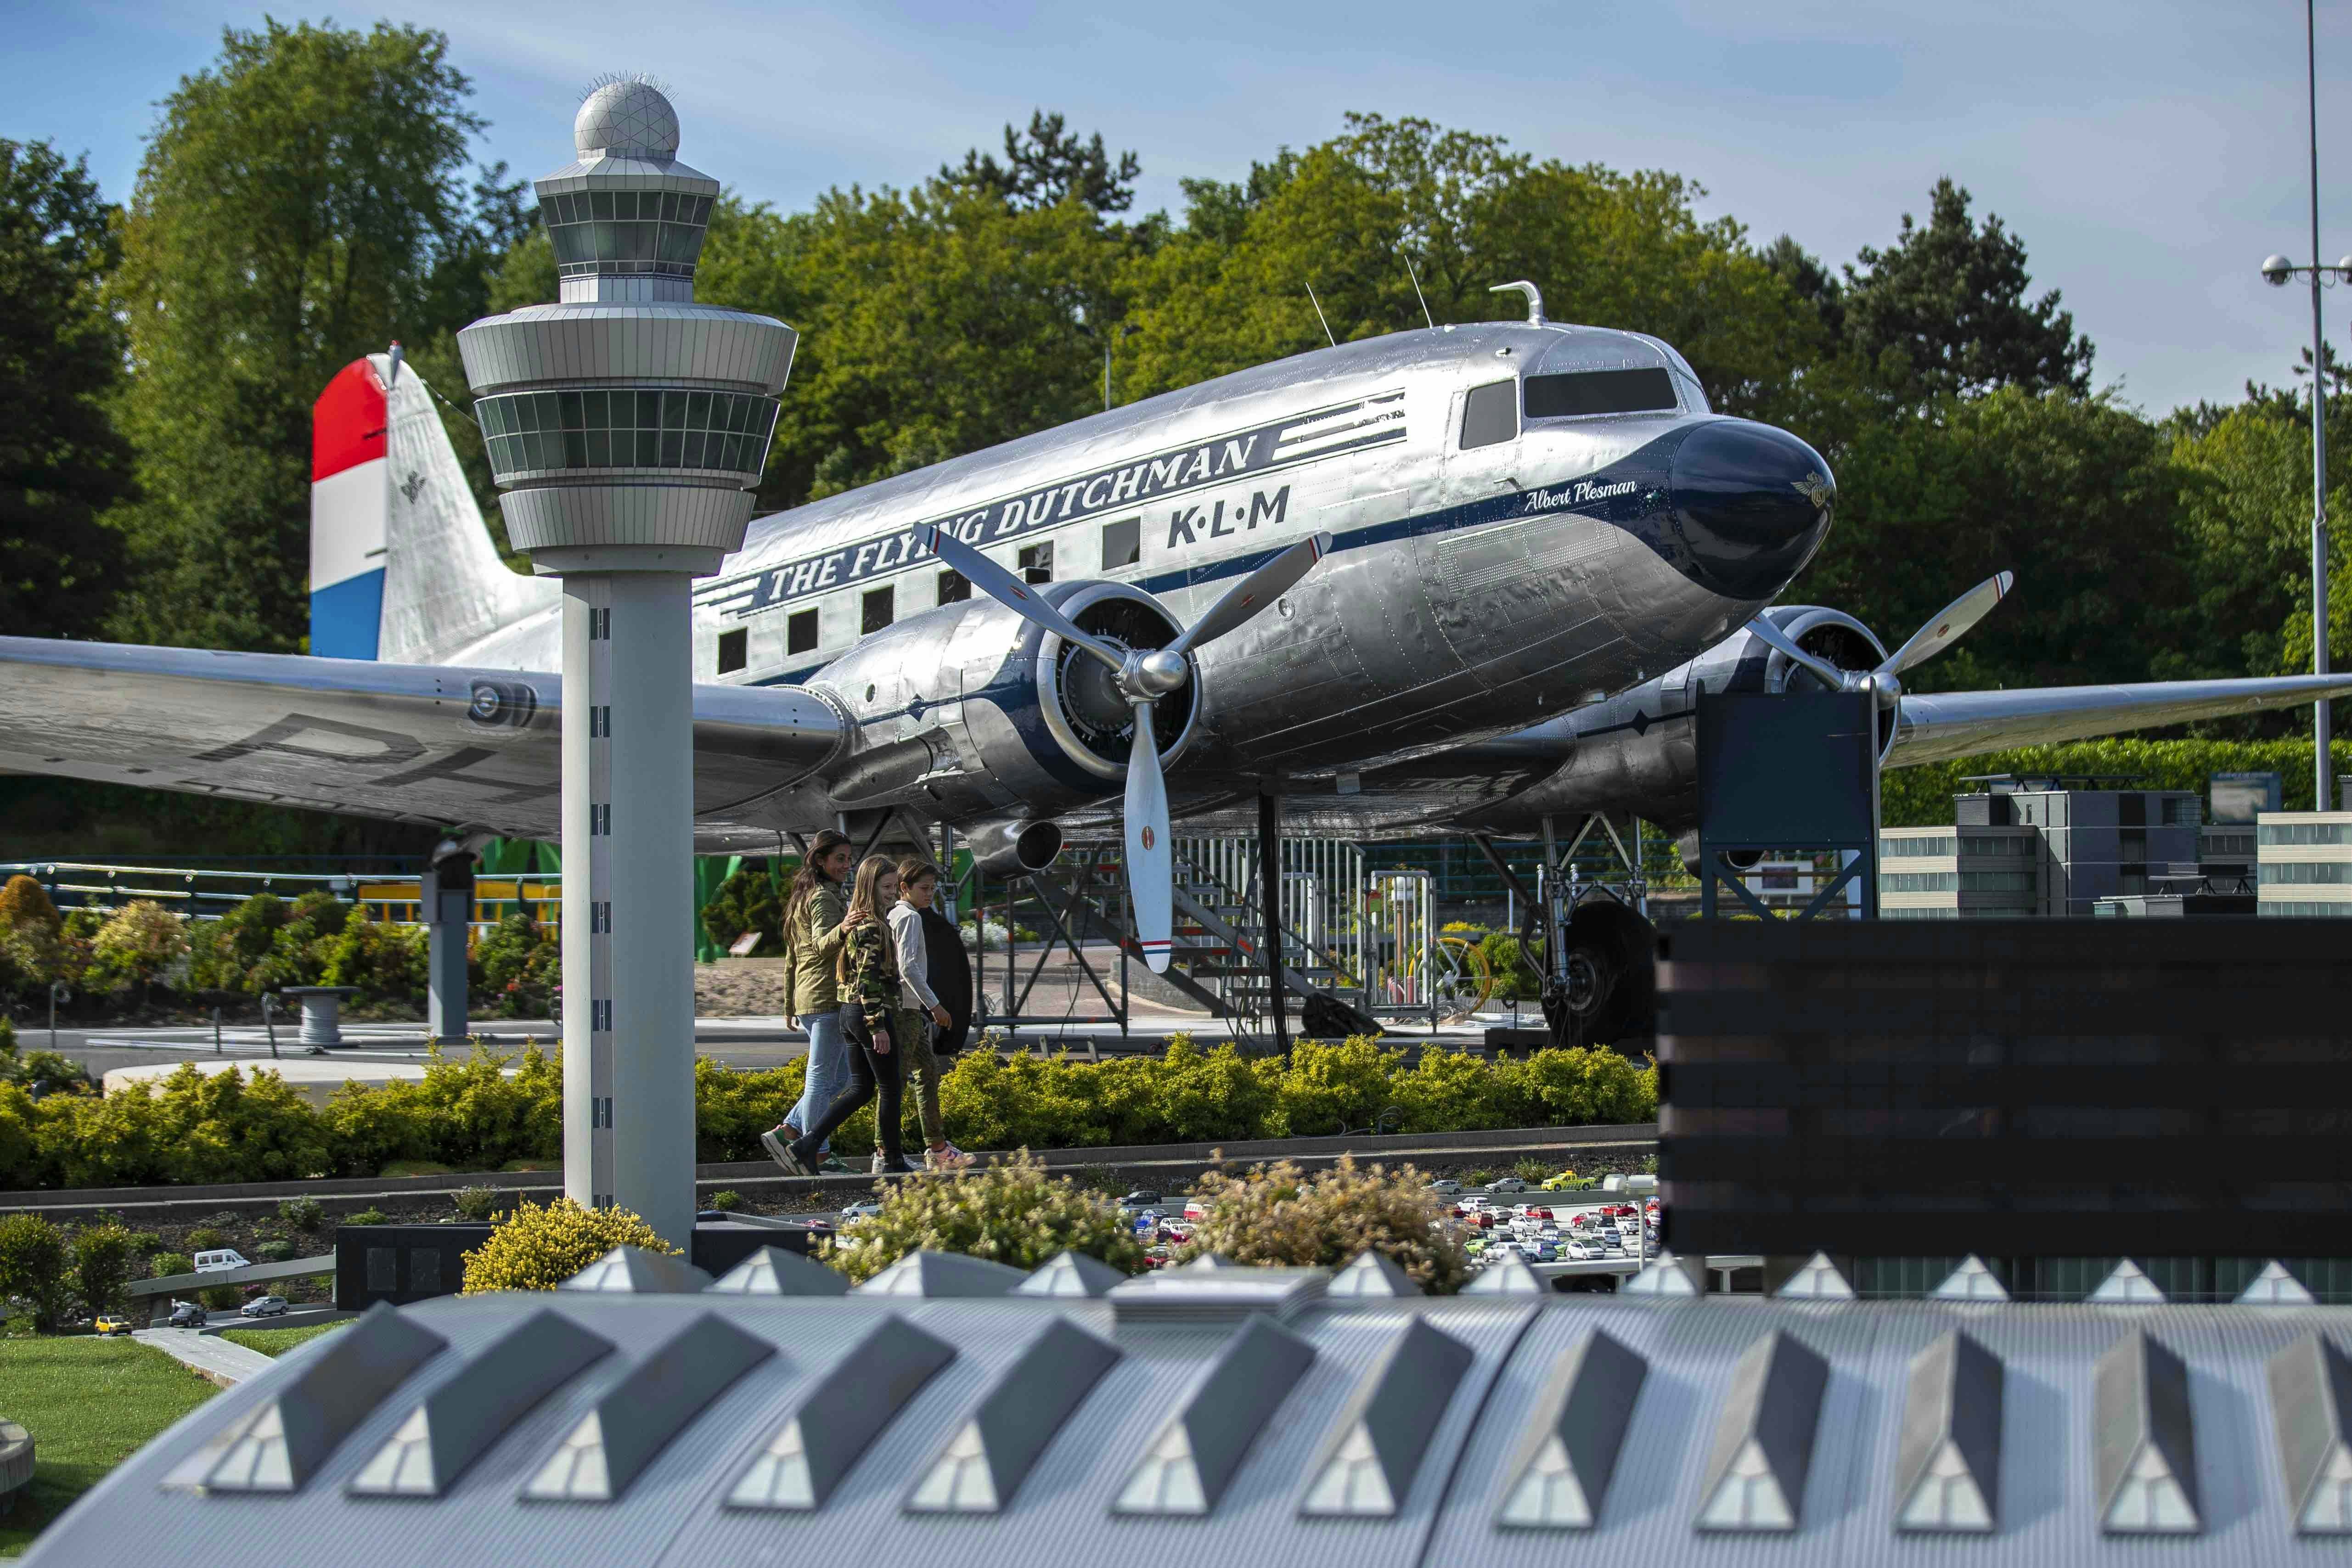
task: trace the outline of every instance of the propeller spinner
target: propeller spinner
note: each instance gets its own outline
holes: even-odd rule
[[[1189,653],[1247,623],[1302,579],[1332,546],[1331,535],[1319,532],[1286,549],[1245,577],[1164,649],[1137,651],[1122,648],[1087,632],[1009,570],[936,526],[919,530],[925,546],[981,591],[1025,619],[1091,654],[1108,667],[1119,694],[1133,709],[1135,740],[1130,748],[1123,810],[1129,886],[1136,914],[1139,945],[1152,972],[1165,972],[1172,952],[1172,858],[1166,793],[1151,720],[1152,705],[1190,679]]]

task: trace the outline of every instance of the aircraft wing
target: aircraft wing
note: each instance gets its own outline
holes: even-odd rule
[[[1898,726],[1885,766],[1894,767],[1945,761],[1998,749],[2055,743],[2312,703],[2320,697],[2352,695],[2352,674],[2212,680],[1904,695]]]
[[[0,637],[0,770],[61,776],[446,826],[480,826],[506,835],[555,839],[560,832],[562,677],[550,674]],[[818,697],[796,687],[695,686],[695,804],[699,848],[774,841],[758,807],[822,768],[844,744],[844,721]]]

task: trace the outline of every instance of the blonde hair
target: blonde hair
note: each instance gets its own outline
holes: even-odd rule
[[[896,863],[887,856],[875,855],[867,858],[857,867],[853,893],[848,904],[846,919],[849,924],[858,924],[866,919],[880,921],[884,914],[877,894],[879,881],[884,874],[897,872]]]

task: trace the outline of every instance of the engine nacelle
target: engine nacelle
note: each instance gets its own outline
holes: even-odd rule
[[[1123,790],[1135,715],[1101,660],[983,597],[909,617],[866,637],[812,679],[809,685],[842,707],[855,725],[854,739],[826,779],[835,802],[844,810],[909,803],[952,823],[1034,821]],[[1084,580],[1040,586],[1035,591],[1084,630],[1124,648],[1166,647],[1181,630],[1176,619],[1150,594],[1125,583]],[[1163,768],[1174,762],[1192,740],[1198,707],[1196,665],[1190,681],[1159,699],[1151,713]]]

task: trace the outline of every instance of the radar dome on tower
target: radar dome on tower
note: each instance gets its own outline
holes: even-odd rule
[[[599,83],[583,100],[574,121],[575,148],[582,158],[605,156],[667,161],[676,157],[679,143],[679,128],[676,111],[665,95],[649,81],[637,78],[623,78]]]

